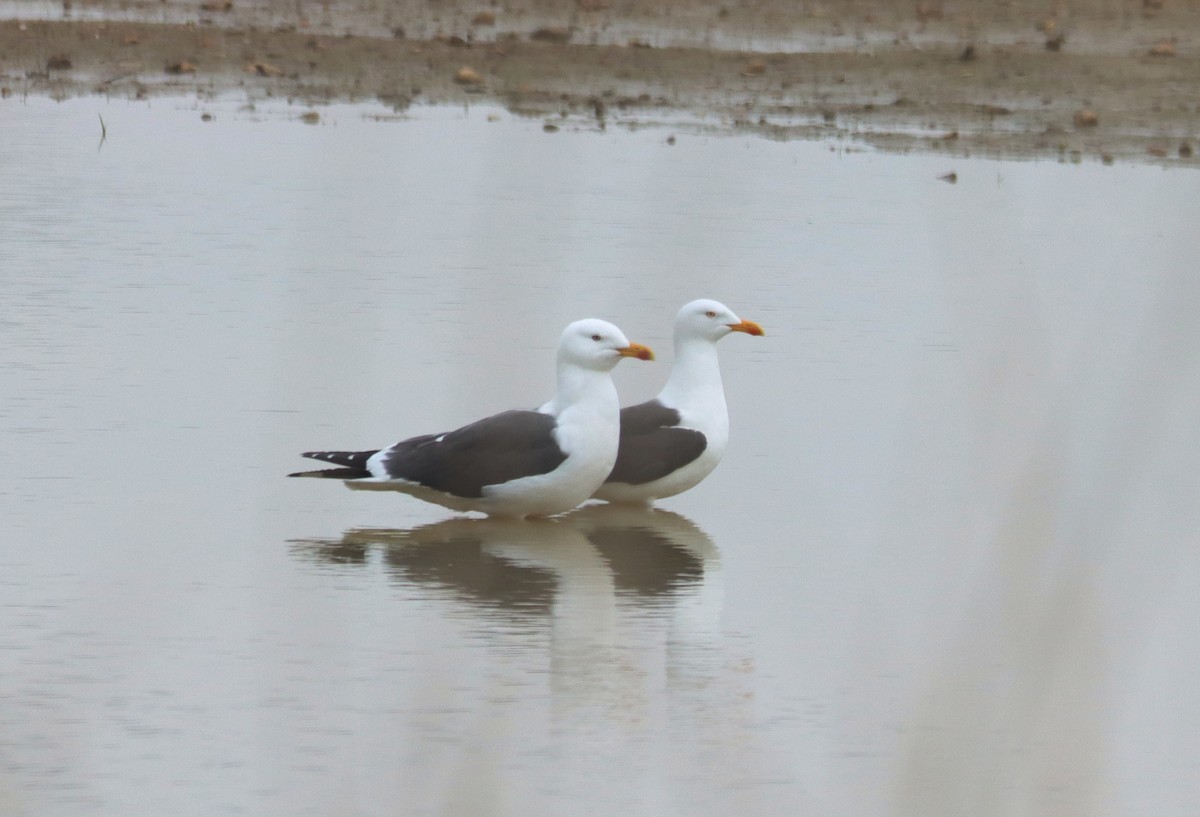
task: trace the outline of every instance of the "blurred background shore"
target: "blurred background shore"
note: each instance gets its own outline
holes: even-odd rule
[[[418,2],[230,0],[132,2],[128,0],[11,1],[0,3],[0,93],[6,95],[144,97],[159,95],[283,99],[318,109],[325,103],[379,100],[399,114],[414,105],[491,103],[545,121],[547,128],[599,128],[665,124],[693,130],[758,133],[775,139],[846,137],[887,149],[1014,157],[1093,158],[1192,164],[1200,118],[1194,80],[1200,73],[1199,4],[1177,0],[989,3],[861,0],[817,3],[762,0],[729,3],[579,0],[575,2],[438,0]]]

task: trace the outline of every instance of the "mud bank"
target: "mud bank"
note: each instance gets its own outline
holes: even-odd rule
[[[64,3],[0,2],[0,92],[6,97],[103,95],[125,99],[161,95],[284,100],[319,111],[322,103],[377,100],[400,112],[414,105],[489,102],[560,128],[634,127],[654,123],[687,130],[757,133],[769,138],[850,139],[896,150],[934,150],[954,154],[1148,161],[1200,167],[1192,152],[1200,147],[1200,4],[1178,0],[1052,4],[1016,0],[1006,3],[869,2],[639,3],[581,0],[567,7],[530,1],[492,4],[447,0],[398,4],[269,2]]]

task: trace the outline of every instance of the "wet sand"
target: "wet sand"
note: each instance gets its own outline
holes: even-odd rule
[[[1190,33],[1200,31],[1200,5],[1180,0],[1066,3],[871,2],[656,3],[584,0],[562,7],[536,0],[494,3],[442,0],[391,4],[274,2],[143,3],[67,1],[0,4],[0,87],[4,96],[43,95],[58,98],[92,94],[121,98],[173,95],[294,102],[318,123],[322,103],[377,100],[400,113],[413,105],[489,103],[547,121],[547,129],[664,125],[685,131],[747,132],[780,139],[847,138],[894,150],[931,150],[963,155],[1147,161],[1196,167],[1193,151],[1200,148],[1200,54]]]

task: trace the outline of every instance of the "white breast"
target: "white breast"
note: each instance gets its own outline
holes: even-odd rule
[[[616,391],[606,376],[596,382],[597,390],[586,400],[577,401],[563,408],[556,417],[555,439],[568,458],[552,472],[486,488],[484,492],[490,513],[521,515],[549,515],[567,511],[586,501],[605,480],[615,463],[619,439],[619,406]]]

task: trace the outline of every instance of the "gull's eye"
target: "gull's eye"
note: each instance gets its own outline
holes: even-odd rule
[[[591,339],[596,342],[600,342],[602,339],[601,335],[595,334],[591,336]]]
[[[705,313],[706,317],[711,318],[715,318],[716,316],[715,310],[714,312],[710,310]]]

